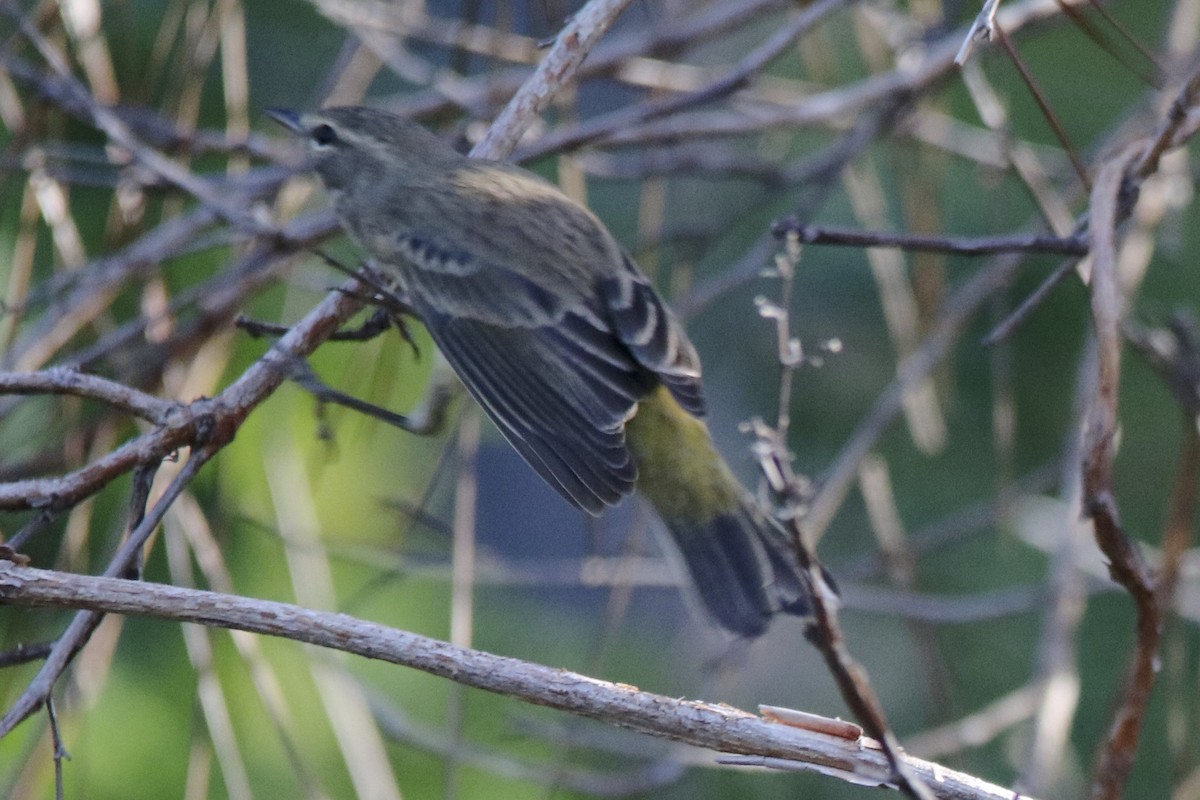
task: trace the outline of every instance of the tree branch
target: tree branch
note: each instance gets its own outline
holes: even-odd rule
[[[780,760],[860,785],[883,785],[892,772],[877,743],[864,737],[853,739],[767,721],[730,706],[666,697],[564,670],[466,648],[340,614],[314,611],[294,605],[153,583],[78,575],[22,567],[0,560],[0,603],[21,606],[42,606],[84,609],[101,613],[131,614],[245,631],[284,638],[406,666],[466,685],[656,736],[712,750]],[[920,759],[905,757],[905,764],[932,787],[935,797],[951,800],[1012,800],[1012,791]]]

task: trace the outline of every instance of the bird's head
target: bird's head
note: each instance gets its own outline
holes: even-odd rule
[[[266,113],[290,131],[306,139],[310,155],[310,164],[330,190],[341,191],[358,180],[383,180],[385,176],[400,175],[411,178],[427,172],[434,173],[448,161],[460,157],[454,150],[420,125],[396,114],[365,107],[337,107],[304,114],[282,109],[270,109]]]

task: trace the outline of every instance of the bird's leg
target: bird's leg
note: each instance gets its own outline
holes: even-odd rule
[[[411,433],[425,436],[438,434],[444,427],[450,402],[461,392],[461,385],[449,366],[439,356],[424,397],[411,414],[402,415],[359,399],[335,389],[323,382],[304,360],[295,360],[291,370],[291,379],[314,396],[320,404],[331,403],[349,408]]]

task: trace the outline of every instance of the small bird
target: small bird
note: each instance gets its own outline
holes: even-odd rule
[[[636,264],[594,214],[539,177],[513,165],[464,157],[419,124],[396,115],[367,107],[339,107],[306,114],[283,110],[268,111],[276,121],[307,139],[311,164],[327,189],[343,229],[396,286],[468,390],[507,439],[539,475],[573,505],[594,515],[637,490],[654,505],[684,560],[705,608],[722,627],[741,636],[759,636],[777,611],[807,615],[809,591],[784,534],[760,510],[716,451],[702,418],[705,412],[699,357],[684,330]]]

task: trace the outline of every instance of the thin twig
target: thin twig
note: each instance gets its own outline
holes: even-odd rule
[[[891,772],[890,780],[915,800],[931,800],[934,796],[925,782],[910,769],[865,670],[852,656],[838,617],[839,599],[813,549],[815,540],[805,528],[806,505],[810,490],[808,481],[795,474],[791,466],[791,454],[787,447],[787,432],[790,418],[791,388],[796,369],[804,363],[803,347],[791,330],[790,299],[801,247],[796,235],[790,232],[785,239],[785,249],[776,259],[776,268],[780,283],[780,300],[774,304],[760,297],[757,303],[760,315],[774,321],[780,370],[780,385],[776,425],[772,427],[757,419],[752,424],[757,440],[753,447],[772,495],[782,502],[783,509],[779,516],[783,517],[809,595],[810,615],[805,622],[805,637],[821,654],[845,702],[867,733],[880,743]]]
[[[1089,248],[1086,238],[1027,235],[963,238],[896,233],[884,231],[867,231],[810,225],[789,217],[776,223],[772,229],[776,236],[795,232],[801,243],[860,247],[890,247],[900,249],[974,256],[1018,252],[1072,255],[1082,256],[1088,254]]]
[[[632,0],[591,0],[574,15],[558,36],[552,48],[541,61],[531,77],[512,98],[490,128],[488,134],[472,150],[472,157],[496,159],[507,157],[535,117],[546,108],[555,96],[555,89],[570,82],[583,60],[615,22]]]
[[[51,653],[53,642],[41,642],[32,644],[19,643],[10,649],[0,652],[0,669],[23,664],[44,659]]]
[[[53,757],[55,777],[55,792],[56,800],[64,800],[65,786],[63,771],[63,760],[70,760],[70,755],[63,743],[56,709],[52,698],[47,698],[46,707],[53,747]]]
[[[985,0],[983,7],[972,23],[963,37],[963,41],[954,58],[954,63],[960,67],[966,64],[978,42],[991,40],[994,32],[996,15],[999,9],[1000,0]]]
[[[612,145],[627,145],[686,139],[694,141],[710,137],[746,135],[784,127],[828,125],[828,120],[861,114],[870,109],[926,90],[948,76],[955,68],[953,60],[960,34],[952,32],[926,46],[918,59],[890,72],[875,74],[857,83],[814,94],[797,103],[761,108],[753,114],[730,114],[726,111],[675,113],[670,118],[631,125],[628,119],[621,118],[604,137],[604,143]],[[1061,13],[1056,4],[1042,0],[1028,0],[1007,5],[999,11],[998,18],[1010,34],[1021,28]],[[580,139],[593,142],[592,126],[602,124],[598,120],[581,123],[578,135],[566,128],[544,138],[533,153],[540,155],[576,145]]]
[[[1007,339],[1045,300],[1055,288],[1076,271],[1079,261],[1075,259],[1068,259],[1055,268],[1023,301],[985,336],[979,341],[984,347],[991,346]]]
[[[1001,43],[1017,70],[1022,80],[1069,158],[1080,180],[1085,187],[1090,187],[1091,179],[1075,148],[1036,79],[1017,51],[1016,46],[999,25],[994,30],[997,40]]]
[[[127,454],[124,462],[108,465],[107,472],[97,466],[113,459],[103,459],[91,468],[56,483],[29,481],[0,485],[0,498],[27,506],[31,498],[40,498],[44,504],[77,502],[127,470],[163,458],[179,446],[192,445],[192,456],[151,511],[138,525],[112,559],[105,574],[117,575],[128,569],[169,506],[211,456],[229,442],[248,414],[287,378],[287,363],[310,352],[361,306],[346,293],[333,292],[218,398],[192,403],[179,424],[161,427],[114,452]],[[76,616],[29,687],[0,721],[0,739],[48,698],[55,682],[100,621],[98,613],[86,612]],[[346,286],[349,292],[359,289],[356,280]],[[70,501],[57,491],[70,492]]]
[[[26,689],[0,720],[0,738],[4,737],[20,723],[50,699],[56,682],[94,632],[103,618],[103,614],[94,610],[78,612],[62,635],[58,638],[40,670]],[[159,499],[154,508],[135,528],[114,555],[104,573],[107,578],[125,574],[140,560],[143,548],[170,505],[196,475],[201,465],[207,461],[211,454],[200,451],[191,458]]]

